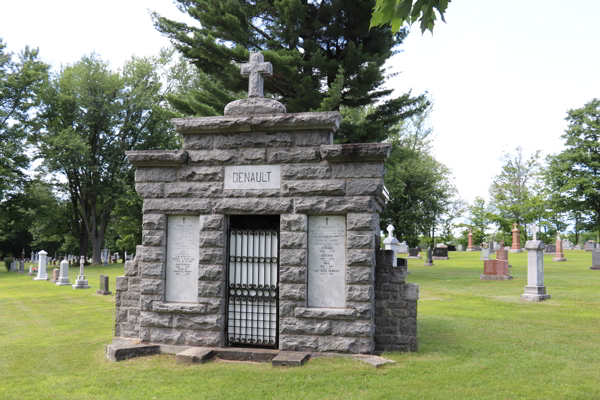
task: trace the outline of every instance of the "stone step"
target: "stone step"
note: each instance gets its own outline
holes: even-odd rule
[[[176,354],[176,363],[197,364],[202,364],[207,362],[214,358],[215,354],[214,349],[194,347]]]
[[[106,354],[109,361],[116,362],[125,360],[131,358],[160,354],[160,345],[128,344],[119,344],[117,345],[108,345],[107,347]]]
[[[281,367],[285,366],[292,367],[297,367],[302,366],[308,361],[310,357],[310,353],[294,352],[280,352],[272,361],[272,367]]]
[[[378,356],[369,356],[355,355],[351,357],[359,361],[370,365],[376,368],[379,368],[387,364],[393,364],[397,362],[392,360],[391,360]]]

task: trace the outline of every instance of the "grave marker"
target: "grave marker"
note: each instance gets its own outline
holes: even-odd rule
[[[559,233],[557,233],[557,236],[555,248],[555,257],[553,257],[553,261],[558,262],[568,261],[567,260],[564,255],[563,246],[563,242],[560,237]]]
[[[592,270],[600,270],[600,249],[594,249],[592,252],[592,266],[589,268]]]
[[[476,251],[475,247],[473,245],[473,241],[472,228],[469,228],[468,241],[467,251]]]
[[[60,264],[60,271],[59,275],[58,280],[55,285],[61,286],[65,286],[70,285],[68,274],[69,268],[69,261],[65,260],[62,260]]]
[[[48,280],[48,276],[46,272],[46,263],[47,265],[46,258],[47,253],[43,250],[41,250],[38,254],[38,272],[36,278],[32,279],[37,281],[41,280],[45,281]]]
[[[85,279],[84,270],[85,261],[86,257],[82,255],[80,258],[80,273],[77,278],[75,284],[71,286],[74,289],[88,289],[92,287],[88,285],[88,281]]]
[[[168,302],[174,302],[193,303],[198,301],[198,271],[200,230],[199,225],[199,216],[195,215],[180,216],[172,215],[168,217],[167,240],[167,251],[165,300]]]
[[[545,247],[544,242],[533,239],[526,242],[525,248],[528,252],[528,285],[525,286],[525,293],[521,295],[521,300],[537,302],[551,298],[550,294],[546,294],[546,288],[544,285],[544,260],[543,251]],[[532,230],[534,239],[536,236],[537,227],[533,225]]]
[[[100,295],[109,295],[113,293],[109,290],[109,277],[105,275],[100,275],[100,287],[97,291],[96,293]]]

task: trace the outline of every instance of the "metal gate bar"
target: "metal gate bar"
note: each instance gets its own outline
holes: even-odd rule
[[[269,229],[230,229],[229,234],[228,288],[227,341],[228,345],[246,345],[277,348],[278,312],[278,267],[279,263],[278,254],[278,231]]]

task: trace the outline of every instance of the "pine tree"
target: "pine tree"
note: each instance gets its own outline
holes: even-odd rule
[[[240,76],[240,64],[248,61],[249,52],[262,52],[265,60],[273,64],[274,75],[265,80],[265,95],[283,103],[289,112],[315,111],[333,104],[333,109],[365,107],[380,101],[361,123],[346,124],[343,120],[338,142],[374,142],[384,140],[393,130],[393,126],[403,119],[422,111],[423,96],[412,97],[410,93],[394,98],[389,98],[393,91],[383,87],[386,78],[384,64],[395,52],[408,33],[404,28],[393,35],[389,27],[368,28],[375,0],[346,1],[340,0],[317,1],[295,0],[266,1],[222,0],[177,0],[178,7],[199,22],[199,26],[191,26],[153,14],[154,22],[157,29],[171,39],[176,48],[199,70],[198,87],[183,96],[170,96],[171,105],[189,115],[219,115],[230,100],[243,97],[248,85],[248,81]],[[343,80],[337,76],[343,71]]]

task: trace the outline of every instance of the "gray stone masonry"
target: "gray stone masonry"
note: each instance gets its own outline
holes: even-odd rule
[[[376,301],[375,320],[375,352],[379,353],[387,351],[418,351],[419,347],[417,336],[417,303],[419,296],[419,284],[405,283],[403,270],[392,266],[393,253],[388,250],[378,250],[375,281],[375,297]]]
[[[256,80],[250,85],[256,96],[229,104],[224,116],[173,119],[174,128],[183,136],[183,149],[174,151],[133,151],[125,153],[135,169],[136,190],[143,199],[143,220],[142,245],[137,248],[135,260],[125,262],[125,275],[116,279],[116,337],[137,338],[143,343],[205,347],[226,347],[227,258],[227,229],[232,215],[278,215],[280,219],[279,262],[279,351],[371,353],[375,350],[375,297],[378,290],[391,298],[389,306],[397,329],[393,334],[385,327],[385,335],[395,341],[385,348],[416,351],[416,302],[419,286],[404,284],[402,273],[385,272],[384,276],[399,282],[385,282],[376,290],[375,277],[376,252],[379,247],[379,214],[385,206],[384,183],[384,164],[391,151],[390,143],[333,145],[333,135],[339,129],[340,117],[338,112],[285,113],[285,108],[261,97],[259,72],[263,70],[260,57],[254,57],[247,73]],[[307,308],[308,256],[308,219],[309,215],[342,215],[346,217],[345,266],[345,308]],[[165,301],[168,215],[195,215],[200,216],[198,286],[198,301],[190,303],[172,303]],[[263,187],[233,185],[232,166],[247,171],[258,166],[273,172],[274,181]]]

